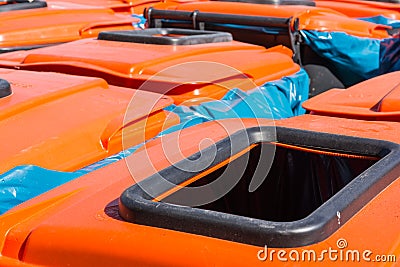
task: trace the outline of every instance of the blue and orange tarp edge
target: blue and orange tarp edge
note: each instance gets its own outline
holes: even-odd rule
[[[360,20],[374,23],[376,24],[380,24],[390,26],[394,29],[400,28],[400,21],[395,19],[389,18],[386,17],[382,15],[377,15],[379,16],[368,17],[358,18],[358,20]]]
[[[205,102],[198,105],[189,107],[185,106],[178,106],[172,105],[166,109],[179,115],[181,123],[172,127],[158,135],[163,135],[195,125],[203,122],[221,119],[236,118],[258,118],[281,119],[304,114],[305,110],[301,107],[301,103],[307,100],[309,88],[309,77],[305,71],[303,69],[290,76],[286,76],[279,80],[268,82],[261,86],[249,91],[245,92],[237,88],[230,91],[220,100]]]

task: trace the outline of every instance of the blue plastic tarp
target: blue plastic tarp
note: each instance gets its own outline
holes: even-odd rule
[[[380,24],[393,27],[391,28],[393,29],[399,29],[400,27],[400,21],[395,19],[384,17],[386,16],[379,15],[377,16],[371,17],[359,18],[357,19],[361,20],[374,23],[376,24]]]
[[[380,39],[369,38],[353,36],[343,32],[323,32],[307,30],[302,30],[301,33],[306,44],[320,56],[327,59],[335,70],[338,77],[347,87],[376,76],[393,71],[400,70],[398,61],[399,57],[399,46],[400,42],[399,38],[395,37]]]
[[[146,19],[142,14],[132,14],[131,16],[138,19],[138,21],[137,22],[133,22],[133,24],[132,24],[135,29],[145,29]]]
[[[44,169],[36,166],[28,165],[24,166],[19,166],[1,175],[0,180],[0,214],[17,205],[33,197],[49,190],[59,185],[67,182],[75,178],[79,177],[79,173],[58,172]]]
[[[178,126],[174,126],[159,134],[158,137],[185,128],[208,121],[231,118],[260,118],[281,119],[303,114],[306,112],[300,105],[308,98],[309,84],[309,79],[307,74],[303,69],[291,76],[284,77],[280,80],[269,82],[258,88],[245,92],[239,89],[234,89],[230,91],[220,100],[205,102],[198,105],[189,107],[173,105],[165,109],[179,115],[181,122]],[[49,170],[40,167],[29,165],[16,167],[0,176],[0,214],[25,201],[74,179],[127,157],[144,144],[141,144],[121,152],[77,171],[73,172],[64,172]]]
[[[0,214],[32,198],[79,177],[98,169],[120,160],[128,156],[138,149],[142,144],[123,151],[79,170],[72,172],[55,171],[32,165],[28,165],[18,166],[8,171],[0,176]]]
[[[382,74],[390,72],[392,72],[400,70],[400,38],[389,38],[391,39],[386,39],[381,42],[380,51],[380,68],[379,73]]]
[[[280,119],[304,114],[306,112],[300,105],[308,98],[309,88],[309,77],[302,68],[300,71],[290,76],[286,76],[279,80],[269,82],[259,87],[246,92],[239,89],[235,89],[231,90],[220,100],[205,102],[191,107],[181,106],[170,106],[168,110],[178,114],[182,123],[172,127],[160,134],[163,135],[197,124],[207,121],[232,118],[257,118]]]

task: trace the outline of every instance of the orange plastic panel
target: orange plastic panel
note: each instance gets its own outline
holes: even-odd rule
[[[149,7],[162,1],[156,0],[99,0],[95,1],[87,0],[47,0],[47,3],[51,6],[56,6],[60,7],[67,8],[75,7],[85,5],[89,7],[95,7],[108,8],[113,10],[114,12],[122,14],[142,14],[145,8]],[[164,0],[163,2],[167,2],[175,5],[181,3],[189,2],[192,0]]]
[[[5,12],[1,12],[2,22],[0,30],[0,50],[6,51],[11,50],[25,49],[33,47],[62,43],[84,38],[97,36],[99,32],[107,30],[130,30],[134,29],[132,23],[139,20],[132,17],[115,14],[112,10],[104,8],[81,6],[69,8],[65,8],[61,6],[49,7]]]
[[[303,103],[303,107],[308,110],[313,114],[370,120],[400,121],[400,72],[394,72],[388,74],[382,75],[360,83],[345,90],[337,89],[332,89],[326,92],[308,100]]]
[[[0,55],[1,65],[7,67],[15,67],[22,69],[44,71],[53,71],[72,74],[101,77],[106,79],[108,83],[120,86],[143,89],[169,95],[177,104],[187,101],[193,104],[204,98],[219,99],[229,90],[236,87],[245,90],[249,90],[268,81],[276,80],[299,71],[300,67],[291,59],[292,53],[287,47],[279,46],[268,49],[258,46],[234,41],[193,45],[162,45],[133,43],[91,39],[86,39],[61,45],[29,51],[20,51]],[[150,85],[148,79],[155,75],[157,76],[151,80],[158,80],[173,84],[173,86]],[[183,83],[183,86],[173,87]],[[145,86],[140,87],[146,81]]]
[[[289,18],[292,17],[299,18],[299,29],[315,30],[320,31],[339,31],[362,37],[382,38],[389,37],[386,29],[391,27],[386,27],[367,22],[354,19],[331,9],[326,8],[295,5],[277,5],[255,4],[244,3],[224,2],[211,1],[209,2],[202,2],[182,4],[177,6],[171,5],[155,5],[154,8],[163,9],[190,11],[198,10],[204,12],[261,16]]]
[[[376,1],[370,1],[348,0],[338,0],[334,1],[324,0],[315,0],[317,6],[319,7],[330,8],[334,10],[338,11],[351,17],[359,18],[360,17],[369,17],[381,15],[389,18],[396,19],[400,19],[400,5],[393,3],[387,3]]]
[[[124,14],[132,14],[134,13],[139,14],[136,10],[135,6],[139,6],[142,4],[149,4],[157,1],[148,0],[138,1],[112,0],[104,0],[94,1],[86,0],[88,1],[76,0],[47,0],[48,5],[54,7],[60,7],[69,9],[73,8],[86,6],[88,8],[97,8],[112,9],[114,12]]]
[[[18,165],[31,164],[56,170],[71,171],[88,165],[122,150],[121,134],[124,129],[125,138],[129,145],[136,145],[158,134],[162,129],[180,121],[176,116],[170,116],[161,109],[172,103],[172,99],[155,93],[140,91],[108,85],[104,80],[97,78],[91,78],[52,73],[40,73],[0,69],[0,78],[7,80],[12,86],[12,95],[0,99],[0,127],[3,139],[2,150],[0,157],[0,174]],[[131,99],[135,99],[135,105],[128,108]],[[124,120],[127,109],[129,116]]]
[[[117,199],[123,190],[135,183],[124,161],[120,161],[72,181],[29,201],[0,217],[1,227],[0,246],[1,252],[0,263],[15,266],[20,263],[27,264],[69,266],[206,266],[210,265],[225,266],[264,266],[270,264],[277,266],[288,266],[289,262],[278,261],[275,254],[272,262],[258,260],[257,255],[264,248],[186,233],[128,223],[118,217]],[[348,244],[348,249],[370,250],[375,254],[388,254],[399,255],[400,206],[398,202],[398,190],[400,190],[400,179],[397,179],[370,202],[329,238],[317,244],[295,249],[301,253],[303,249],[319,251],[330,248],[337,251],[337,241],[344,238]],[[208,122],[165,137],[164,145],[177,140],[183,151],[169,151],[169,157],[164,156],[161,140],[157,139],[149,143],[146,150],[141,150],[127,158],[128,162],[134,163],[137,168],[135,180],[139,181],[185,156],[191,155],[199,150],[199,142],[206,137],[216,141],[227,137],[227,127],[232,131],[258,125],[255,120],[226,120],[222,122]],[[375,138],[400,143],[399,124],[394,122],[376,122],[360,121],[311,115],[305,115],[275,122],[279,126],[369,138]],[[366,262],[344,261],[330,261],[326,255],[324,262],[297,261],[296,266],[338,266],[363,266]],[[265,120],[260,125],[273,125],[273,122]],[[282,248],[287,254],[293,249]]]

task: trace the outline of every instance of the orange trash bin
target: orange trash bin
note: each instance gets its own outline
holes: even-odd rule
[[[397,199],[400,186],[398,122],[373,122],[312,115],[304,115],[274,122],[268,120],[258,121],[250,119],[207,122],[152,141],[124,161],[115,163],[72,181],[27,202],[0,217],[2,226],[0,237],[0,262],[11,266],[28,265],[89,266],[129,265],[152,266],[203,266],[207,265],[232,266],[264,266],[268,264],[283,266],[293,263],[299,266],[318,266],[322,263],[327,266],[355,266],[384,257],[387,263],[395,264],[399,249],[398,238],[400,211]],[[244,175],[238,168],[228,180],[243,177],[220,201],[216,200],[205,206],[191,207],[161,202],[153,194],[165,197],[178,193],[181,188],[161,182],[160,177],[185,187],[204,185],[223,174],[223,170],[239,166],[248,162]],[[263,150],[275,147],[276,151],[270,174],[253,194],[247,190],[260,158],[269,157]],[[201,169],[193,170],[205,162],[211,163]],[[146,194],[141,190],[150,186],[153,190]],[[209,196],[222,191],[209,189]],[[213,143],[216,149],[209,162]],[[262,160],[260,174],[267,165]],[[322,171],[315,177],[311,170]],[[319,169],[323,161],[326,168]],[[288,168],[279,168],[287,163]],[[298,170],[291,174],[287,170]]]
[[[182,29],[148,29],[140,31],[126,31],[104,32],[96,39],[92,38],[46,48],[28,51],[20,51],[0,55],[0,66],[4,67],[40,71],[51,71],[79,75],[99,77],[103,78],[110,84],[162,93],[172,97],[176,104],[184,103],[191,105],[210,99],[219,99],[231,89],[236,88],[246,91],[262,85],[269,81],[279,80],[283,77],[293,75],[300,70],[300,66],[292,61],[292,53],[287,47],[277,46],[267,49],[263,47],[234,41],[229,33],[209,31],[198,31]],[[159,82],[169,84],[169,86],[161,86]]]
[[[105,8],[93,7],[81,5],[69,7],[58,6],[55,4],[48,4],[44,1],[30,1],[25,3],[6,4],[0,5],[0,11],[2,18],[2,25],[0,31],[0,53],[8,52],[18,50],[24,50],[63,43],[85,38],[97,36],[99,32],[106,30],[134,30],[133,23],[138,22],[138,19],[125,15],[115,14],[112,10]]]

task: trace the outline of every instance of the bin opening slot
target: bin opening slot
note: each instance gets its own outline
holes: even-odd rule
[[[211,43],[222,42],[229,42],[233,40],[231,33],[210,31],[204,31],[185,29],[163,28],[155,28],[153,29],[147,29],[139,31],[121,31],[101,32],[98,37],[99,40],[103,40],[125,42],[146,44],[169,45],[191,45]]]

